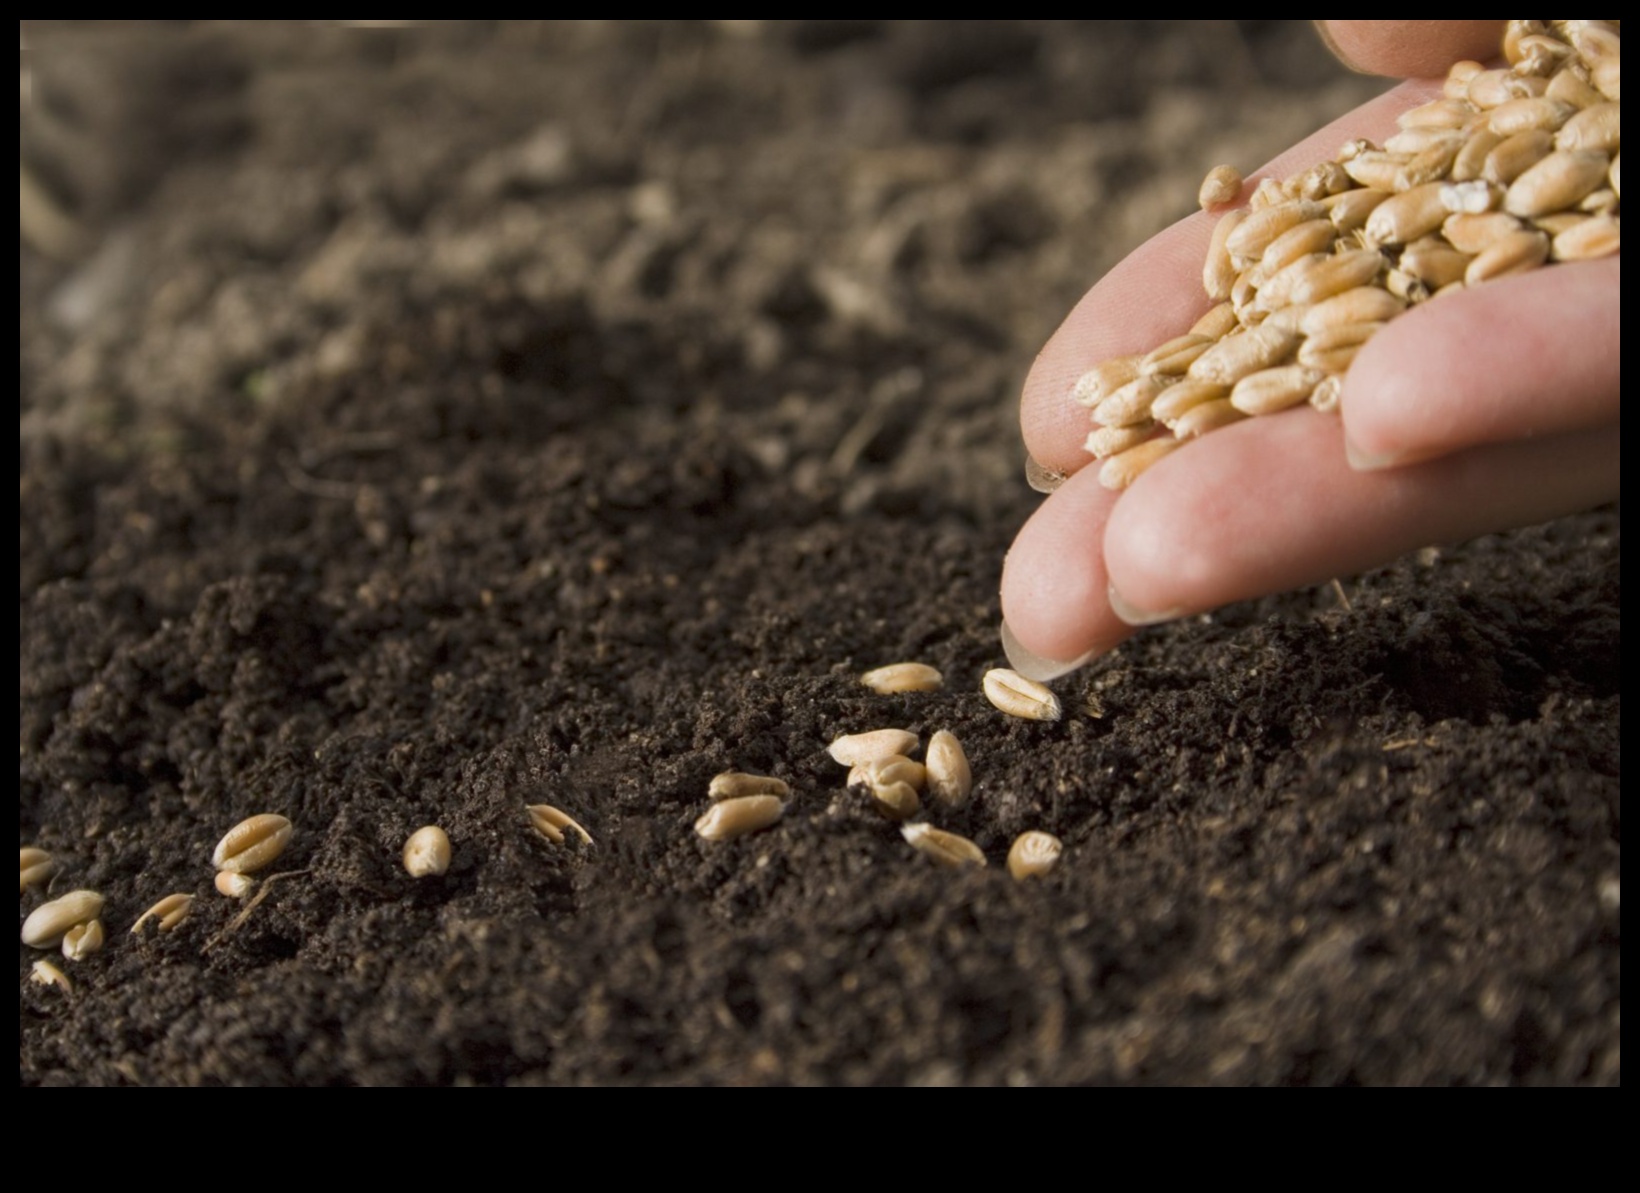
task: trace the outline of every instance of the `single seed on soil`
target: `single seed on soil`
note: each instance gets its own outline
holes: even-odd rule
[[[595,844],[589,832],[570,816],[553,806],[542,804],[525,807],[531,826],[536,833],[553,845],[563,845],[566,838],[566,830],[575,834],[587,845]]]
[[[20,894],[35,886],[42,885],[47,882],[55,871],[56,865],[51,855],[45,851],[34,847],[22,847],[20,851]]]
[[[936,668],[922,663],[908,662],[885,666],[869,671],[861,676],[861,682],[868,688],[881,694],[893,694],[938,691],[943,685],[943,676]]]
[[[73,994],[73,984],[60,968],[48,961],[38,960],[32,966],[30,981],[34,984],[45,986],[56,986],[69,995]]]
[[[927,786],[930,795],[939,803],[948,808],[958,808],[966,803],[972,790],[971,768],[959,740],[949,731],[939,730],[931,737],[926,753]]]
[[[217,873],[214,879],[215,890],[225,897],[238,900],[246,898],[256,888],[257,880],[251,876],[224,870]]]
[[[78,961],[90,956],[102,948],[105,940],[104,928],[100,920],[94,919],[86,923],[71,928],[64,936],[61,947],[65,960]]]
[[[215,868],[237,874],[252,874],[268,866],[282,854],[292,836],[293,826],[286,817],[275,814],[261,814],[244,820],[229,831],[216,846],[212,859]]]
[[[1208,172],[1199,189],[1198,199],[1200,207],[1205,210],[1233,202],[1239,195],[1244,181],[1242,175],[1232,165],[1218,165]]]
[[[414,878],[437,877],[447,873],[451,859],[451,844],[446,832],[438,826],[429,825],[417,830],[407,839],[402,852],[402,864],[409,875]]]
[[[742,797],[719,802],[697,820],[694,827],[698,835],[709,841],[728,841],[766,829],[781,819],[785,806],[779,798],[767,795]]]
[[[850,768],[865,763],[899,755],[908,756],[916,748],[918,740],[916,735],[906,730],[887,728],[838,737],[828,748],[828,753],[837,763]]]
[[[180,927],[190,916],[195,897],[190,894],[178,893],[164,897],[137,919],[130,930],[132,934],[139,934],[144,925],[151,920],[157,920],[158,931],[168,933]]]
[[[1023,719],[1056,723],[1062,716],[1062,707],[1058,698],[1050,689],[1011,670],[1000,668],[988,671],[983,679],[983,690],[993,705],[1008,715]]]
[[[723,772],[712,779],[708,794],[713,801],[756,795],[772,795],[782,798],[790,796],[789,785],[775,777],[738,772]]]
[[[35,909],[24,922],[21,933],[22,943],[36,949],[48,949],[57,947],[69,930],[99,917],[105,904],[103,896],[90,890],[76,890],[68,893]]]
[[[926,857],[943,868],[979,868],[987,865],[984,854],[974,842],[958,835],[940,830],[924,823],[902,825],[901,832],[905,840]]]
[[[1042,831],[1028,831],[1015,840],[1008,854],[1007,865],[1010,873],[1017,882],[1045,876],[1056,867],[1063,853],[1063,844],[1057,837]]]

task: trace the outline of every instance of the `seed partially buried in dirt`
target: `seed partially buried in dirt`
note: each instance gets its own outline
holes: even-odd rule
[[[769,828],[783,817],[785,803],[776,796],[762,795],[744,797],[720,801],[695,822],[695,831],[703,839],[714,842],[731,841]]]
[[[1032,830],[1022,834],[1011,847],[1007,860],[1008,869],[1014,879],[1021,882],[1046,876],[1058,865],[1063,852],[1063,844],[1058,838],[1045,832]]]
[[[572,818],[557,808],[549,805],[541,804],[526,807],[526,811],[532,827],[536,833],[553,845],[563,845],[566,839],[566,830],[575,834],[587,845],[595,844],[589,832]]]
[[[77,890],[66,894],[35,909],[26,919],[21,929],[21,942],[33,949],[55,949],[71,929],[99,918],[106,902],[101,894],[87,890]]]
[[[419,829],[408,838],[402,850],[402,864],[409,875],[414,878],[438,877],[446,873],[451,862],[452,850],[448,836],[443,829],[437,826],[430,825]]]
[[[55,872],[56,868],[55,862],[51,855],[44,850],[32,847],[22,847],[20,851],[20,894],[33,887],[45,884]]]
[[[942,868],[960,869],[984,867],[988,864],[983,852],[973,841],[959,835],[934,828],[926,823],[902,825],[901,832],[905,840],[931,861]]]
[[[212,862],[216,869],[236,874],[252,874],[268,866],[283,853],[293,833],[292,821],[278,814],[260,814],[247,819],[232,828],[221,840],[213,853]]]
[[[168,933],[180,927],[190,916],[195,897],[184,892],[165,896],[139,917],[130,930],[131,934],[139,934],[145,925],[151,920],[157,921],[158,931]]]

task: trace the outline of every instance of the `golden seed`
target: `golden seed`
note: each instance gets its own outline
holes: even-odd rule
[[[1376,191],[1394,192],[1410,159],[1407,155],[1389,153],[1381,151],[1368,151],[1344,164],[1345,171],[1360,185]]]
[[[414,878],[438,877],[446,873],[451,862],[452,850],[450,841],[446,832],[438,826],[429,825],[419,829],[408,838],[402,850],[402,864],[409,875]]]
[[[1314,335],[1333,327],[1361,323],[1386,321],[1402,313],[1405,305],[1386,290],[1373,286],[1361,286],[1334,296],[1312,306],[1305,311],[1300,327],[1305,335]]]
[[[1613,153],[1620,149],[1620,127],[1621,109],[1620,104],[1605,102],[1578,112],[1567,121],[1556,136],[1555,147],[1560,150],[1583,150]]]
[[[1532,226],[1550,236],[1552,240],[1567,231],[1588,222],[1594,216],[1578,211],[1554,213],[1531,220]]]
[[[1442,98],[1410,109],[1398,118],[1398,126],[1403,129],[1422,128],[1463,129],[1476,114],[1476,109],[1465,101]]]
[[[170,932],[181,926],[190,916],[195,897],[190,894],[178,893],[167,896],[159,901],[139,917],[130,930],[132,934],[139,934],[144,925],[151,920],[156,920],[159,932]]]
[[[1216,342],[1214,338],[1195,334],[1186,334],[1165,342],[1143,358],[1140,367],[1141,375],[1179,376],[1185,374],[1192,362]]]
[[[1396,245],[1405,244],[1437,230],[1450,213],[1442,201],[1443,183],[1429,182],[1397,194],[1375,209],[1367,221],[1365,232],[1370,241],[1379,245]]]
[[[1350,162],[1363,154],[1377,151],[1377,146],[1369,140],[1358,138],[1344,143],[1335,155],[1335,160],[1341,164]]]
[[[1171,428],[1179,441],[1188,441],[1243,420],[1247,417],[1227,399],[1219,399],[1197,405],[1175,420]]]
[[[1244,181],[1242,175],[1233,166],[1219,165],[1209,171],[1201,184],[1198,197],[1200,207],[1204,210],[1234,202],[1239,195]]]
[[[1506,138],[1497,145],[1488,156],[1482,172],[1482,179],[1496,185],[1507,187],[1528,170],[1540,162],[1553,151],[1553,136],[1541,130],[1531,130]]]
[[[1302,326],[1304,318],[1313,307],[1309,305],[1286,305],[1264,317],[1263,324],[1293,334],[1302,334]]]
[[[850,767],[899,755],[907,756],[916,749],[918,740],[915,734],[905,730],[889,728],[838,737],[828,748],[828,754],[839,764]]]
[[[1084,447],[1088,453],[1101,460],[1120,453],[1147,441],[1155,432],[1155,422],[1147,421],[1125,427],[1098,427],[1088,435]],[[1163,398],[1181,386],[1174,386],[1169,388]]]
[[[1177,439],[1166,437],[1158,437],[1106,459],[1101,466],[1099,477],[1101,485],[1109,490],[1118,491],[1128,488],[1145,471],[1181,445]]]
[[[1226,338],[1198,359],[1191,367],[1190,377],[1195,380],[1231,387],[1247,375],[1283,363],[1296,350],[1300,337],[1295,333],[1277,326],[1261,326]]]
[[[778,778],[732,771],[722,773],[714,777],[710,783],[708,795],[714,801],[756,795],[773,795],[784,799],[790,796],[790,786]]]
[[[1384,323],[1365,323],[1329,328],[1307,339],[1299,352],[1299,363],[1325,373],[1344,373],[1353,361],[1360,347],[1383,327]]]
[[[1619,199],[1616,191],[1608,187],[1604,187],[1591,193],[1578,203],[1577,210],[1593,214],[1615,214]]]
[[[1230,385],[1187,378],[1167,390],[1153,405],[1152,411],[1157,420],[1170,427],[1189,410],[1204,403],[1227,397],[1230,391]]]
[[[1341,164],[1332,160],[1316,164],[1290,180],[1290,190],[1294,198],[1321,201],[1352,189],[1355,184]]]
[[[1492,110],[1489,116],[1490,127],[1507,137],[1527,131],[1540,130],[1552,133],[1561,129],[1579,111],[1575,106],[1550,98],[1546,95],[1509,101]],[[1568,146],[1565,148],[1582,148],[1585,146]]]
[[[1561,261],[1591,260],[1620,253],[1620,220],[1609,216],[1596,216],[1555,235],[1552,247],[1553,259]]]
[[[1535,269],[1547,260],[1550,244],[1548,235],[1537,231],[1523,231],[1506,236],[1475,258],[1466,272],[1465,283],[1471,285],[1503,276]]]
[[[1547,91],[1547,81],[1539,78],[1521,77],[1506,69],[1483,70],[1469,81],[1466,97],[1470,103],[1483,110],[1490,111],[1511,100],[1542,95]]]
[[[1233,304],[1226,301],[1215,305],[1192,326],[1189,334],[1203,336],[1216,341],[1237,328],[1238,322]]]
[[[916,791],[909,783],[900,782],[871,785],[869,790],[876,810],[885,817],[896,822],[903,822],[915,816],[920,809],[920,801]]]
[[[1341,236],[1364,228],[1370,213],[1390,197],[1385,191],[1362,188],[1358,188],[1340,194],[1325,202],[1331,221]]]
[[[1515,67],[1517,73],[1546,78],[1552,82],[1572,52],[1569,46],[1551,37],[1538,35],[1523,37],[1519,42],[1518,51],[1521,56]]]
[[[1581,75],[1576,71],[1568,69],[1557,72],[1550,80],[1546,93],[1548,97],[1568,103],[1580,109],[1587,109],[1607,102],[1604,96]]]
[[[541,804],[526,807],[526,811],[533,830],[552,845],[563,845],[566,839],[566,830],[574,833],[587,845],[594,845],[593,839],[584,827],[558,808],[549,805]]]
[[[1613,157],[1608,174],[1610,186],[1614,193],[1620,198],[1620,152]]]
[[[1505,198],[1504,209],[1514,215],[1530,218],[1571,207],[1606,182],[1610,162],[1603,153],[1588,151],[1558,151],[1548,155],[1513,181]]]
[[[1249,209],[1255,212],[1285,203],[1290,197],[1282,183],[1271,177],[1266,177],[1260,181],[1249,200]]]
[[[20,851],[20,894],[35,886],[42,885],[48,881],[56,869],[55,861],[50,854],[43,850],[32,847],[22,847]]]
[[[1229,399],[1233,406],[1245,415],[1269,415],[1306,402],[1323,377],[1323,373],[1302,365],[1291,365],[1261,371],[1250,375],[1238,382]]]
[[[928,792],[935,800],[947,808],[957,808],[966,803],[972,790],[971,768],[959,740],[947,730],[939,730],[930,739],[926,755],[926,769]]]
[[[1007,860],[1008,871],[1016,881],[1024,882],[1029,879],[1044,877],[1056,867],[1063,853],[1063,844],[1057,837],[1042,831],[1029,831],[1017,838],[1010,849]]]
[[[905,840],[926,857],[943,868],[981,868],[987,865],[984,854],[974,842],[956,834],[943,831],[923,823],[902,825],[901,832]]]
[[[63,938],[61,947],[65,959],[72,961],[80,961],[99,951],[103,946],[105,939],[104,929],[100,920],[94,919],[69,929]]]
[[[983,678],[983,691],[992,704],[1008,715],[1023,719],[1051,722],[1061,720],[1062,706],[1057,696],[1047,687],[1008,669],[999,668],[988,671]]]
[[[1486,163],[1490,155],[1506,138],[1495,132],[1488,126],[1472,133],[1453,161],[1450,173],[1453,182],[1465,182],[1482,178]]]
[[[1226,247],[1234,260],[1247,266],[1260,260],[1267,248],[1280,236],[1299,224],[1324,217],[1327,213],[1317,202],[1306,200],[1293,200],[1251,213],[1230,232],[1226,241]]]
[[[1526,56],[1525,41],[1529,38],[1543,34],[1548,28],[1541,20],[1511,20],[1506,22],[1505,33],[1502,47],[1506,60],[1513,66],[1519,66]]]
[[[1141,376],[1101,402],[1094,412],[1094,419],[1105,426],[1129,426],[1148,420],[1153,402],[1175,379],[1169,376],[1154,373]]]
[[[105,904],[103,896],[87,889],[70,892],[35,909],[24,922],[21,933],[22,943],[36,949],[48,949],[57,947],[69,930],[99,917]]]
[[[1384,261],[1381,254],[1368,250],[1342,252],[1321,262],[1298,278],[1287,297],[1289,303],[1297,305],[1317,304],[1345,291],[1373,282],[1384,268]]]
[[[1106,361],[1080,376],[1073,392],[1073,399],[1079,404],[1091,409],[1139,376],[1139,364],[1142,357],[1137,355],[1114,358]]]
[[[765,829],[780,821],[786,805],[777,796],[761,795],[727,800],[714,804],[708,812],[697,820],[694,827],[698,835],[709,841],[730,841]]]
[[[881,667],[867,672],[861,676],[861,682],[868,688],[880,694],[894,694],[937,691],[943,686],[943,676],[936,668],[921,663],[907,662]]]
[[[1382,282],[1391,295],[1410,305],[1421,304],[1431,298],[1431,291],[1428,285],[1411,273],[1397,268],[1389,271]]]
[[[1258,264],[1256,282],[1270,277],[1302,257],[1329,251],[1337,239],[1337,230],[1329,218],[1321,218],[1300,223],[1278,237],[1267,247]]]
[[[282,854],[292,836],[293,826],[283,815],[261,814],[244,820],[229,831],[216,846],[212,859],[215,868],[241,874],[252,874],[266,867]]]
[[[225,870],[217,873],[214,879],[214,885],[219,894],[232,899],[241,900],[249,896],[257,884],[257,880],[250,876]]]
[[[1452,164],[1465,143],[1461,135],[1447,135],[1415,153],[1395,176],[1395,190],[1404,191],[1448,178]]]
[[[1616,59],[1596,63],[1593,69],[1591,80],[1598,91],[1607,99],[1613,102],[1620,102],[1620,62]]]
[[[1449,217],[1442,226],[1442,235],[1455,249],[1467,254],[1475,254],[1483,251],[1504,236],[1523,230],[1524,226],[1517,218],[1501,211],[1492,211],[1480,214],[1456,214]]]
[[[1420,282],[1430,292],[1463,278],[1474,254],[1435,244],[1421,244],[1403,251],[1400,263],[1401,271]]]
[[[56,986],[69,995],[73,995],[73,984],[61,969],[48,961],[38,960],[32,966],[30,981],[34,984],[45,986]]]
[[[1471,60],[1461,60],[1450,68],[1445,80],[1443,90],[1445,98],[1467,100],[1467,89],[1472,80],[1487,68],[1481,63]]]

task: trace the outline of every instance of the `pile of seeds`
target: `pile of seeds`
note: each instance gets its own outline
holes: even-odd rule
[[[1274,413],[1307,403],[1324,411],[1336,410],[1347,370],[1363,345],[1390,320],[1421,303],[1486,281],[1556,262],[1591,260],[1620,252],[1620,21],[1508,21],[1503,50],[1509,66],[1491,69],[1471,60],[1452,66],[1441,98],[1402,114],[1399,132],[1379,147],[1361,139],[1344,145],[1335,157],[1282,181],[1267,178],[1255,189],[1248,207],[1224,213],[1215,227],[1202,277],[1208,296],[1219,303],[1188,332],[1144,354],[1105,361],[1079,379],[1073,395],[1094,417],[1086,449],[1102,461],[1101,482],[1109,489],[1124,489],[1152,464],[1189,440],[1252,416]],[[1242,191],[1239,173],[1222,165],[1210,172],[1200,191],[1204,209],[1230,202]]]

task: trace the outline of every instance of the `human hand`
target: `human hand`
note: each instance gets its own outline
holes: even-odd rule
[[[1017,536],[1003,575],[1004,642],[1016,670],[1049,679],[1113,648],[1139,627],[1370,569],[1416,549],[1550,519],[1620,497],[1620,258],[1564,265],[1495,281],[1425,304],[1395,320],[1363,348],[1347,375],[1339,417],[1303,407],[1226,427],[1159,461],[1122,494],[1104,490],[1084,448],[1088,414],[1068,397],[1079,375],[1104,359],[1146,350],[1185,331],[1209,306],[1199,275],[1216,214],[1196,214],[1171,227],[1131,254],[1085,296],[1039,356],[1025,384],[1021,422],[1028,452],[1043,468],[1068,475]],[[1487,56],[1497,47],[1502,22],[1328,22],[1324,33],[1350,64],[1381,72],[1439,71],[1462,58]],[[1350,138],[1384,141],[1402,111],[1440,95],[1440,81],[1409,81],[1320,131],[1252,176],[1284,178],[1334,154]]]

